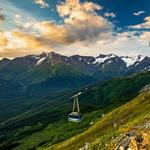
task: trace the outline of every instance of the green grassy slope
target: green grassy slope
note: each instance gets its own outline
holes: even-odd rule
[[[17,83],[12,81],[8,81],[0,79],[0,98],[5,97],[15,96],[21,92],[16,89],[20,88],[22,87]],[[1,102],[1,98],[0,100]]]
[[[51,78],[64,76],[68,77],[66,76],[81,77],[86,75],[74,67],[70,65],[68,65],[61,63],[57,63],[53,65],[48,64],[44,63],[39,65],[38,65],[31,68],[27,71],[18,76],[18,80],[25,81],[28,83],[29,81],[30,85],[32,83],[37,83],[45,80],[49,78]]]
[[[114,79],[108,82],[101,84],[97,84],[89,87],[85,90],[84,94],[79,97],[81,107],[81,111],[84,115],[84,119],[79,126],[75,124],[69,123],[67,121],[67,115],[71,110],[72,106],[72,102],[70,99],[73,93],[70,93],[69,95],[57,100],[52,103],[50,103],[43,108],[35,112],[32,112],[29,116],[24,116],[19,120],[12,124],[10,128],[6,128],[3,130],[4,138],[0,139],[0,148],[4,150],[9,148],[13,146],[15,140],[15,144],[16,149],[22,147],[27,150],[29,148],[36,148],[42,146],[47,146],[48,142],[51,145],[65,140],[89,128],[91,122],[95,122],[101,117],[103,113],[107,114],[107,113],[129,101],[138,95],[141,88],[150,83],[150,72],[146,72],[144,73],[138,74],[124,78],[118,79]],[[51,101],[51,98],[45,96],[44,102]],[[29,102],[33,99],[28,99],[28,104]],[[38,96],[36,100],[38,102]],[[42,104],[42,99],[40,101]]]
[[[49,101],[54,97],[62,93],[63,92],[69,91],[73,89],[76,89],[85,85],[95,82],[95,80],[93,77],[83,74],[69,66],[67,66],[63,64],[56,64],[52,66],[36,66],[36,70],[33,71],[33,75],[31,72],[26,72],[26,76],[23,76],[23,73],[20,73],[22,77],[22,79],[18,78],[19,73],[15,74],[15,78],[17,78],[18,82],[16,80],[15,82],[11,80],[1,80],[0,78],[0,109],[1,107],[0,116],[0,122],[23,112],[33,108],[41,104]],[[23,84],[29,81],[26,80],[30,80],[29,85]],[[40,82],[41,83],[37,83],[32,84],[32,82]],[[45,80],[41,82],[40,81],[42,80]]]
[[[99,84],[92,86],[88,89],[87,88],[87,92],[83,93],[80,97],[81,107],[85,105],[86,104],[90,104],[93,106],[97,106],[100,108],[104,108],[108,107],[109,109],[118,106],[122,106],[120,105],[124,104],[130,100],[138,95],[138,93],[145,85],[150,84],[150,72],[144,72],[142,73],[136,74],[123,78],[118,78],[107,81],[101,84]]]
[[[105,149],[110,150],[115,148],[116,143],[112,139],[116,137],[129,131],[134,128],[134,130],[138,130],[141,128],[138,126],[145,124],[145,122],[146,122],[150,121],[150,91],[148,92],[144,92],[142,93],[131,101],[124,105],[116,109],[103,117],[89,129],[86,131],[64,142],[55,145],[50,148],[46,148],[45,150],[51,150],[49,149],[58,150],[63,150],[61,149],[70,150],[77,150],[82,147],[84,147],[87,142],[89,143],[89,148],[92,150],[101,150]],[[115,122],[116,126],[113,126]]]
[[[96,110],[104,108],[106,112],[123,104],[127,102],[137,95],[139,90],[144,86],[148,84],[150,84],[150,72],[145,72],[147,73],[142,73],[124,78],[120,79],[114,79],[110,81],[108,81],[102,84],[98,84],[91,86],[79,97],[82,113],[93,112],[91,111]],[[28,120],[32,120],[32,122],[35,122],[42,121],[41,119],[45,118],[46,115],[47,121],[51,119],[51,113],[49,113],[51,109],[56,112],[58,111],[57,115],[64,118],[63,116],[68,113],[71,108],[71,101],[68,99],[73,95],[69,94],[69,96],[58,100],[53,102],[54,105],[48,105],[46,108],[42,109],[42,112],[37,114],[32,114]],[[37,102],[38,105],[41,104],[45,102],[51,101],[51,94],[49,95],[45,94],[45,97],[39,97],[41,96],[35,97],[36,96],[32,97],[33,96],[29,94],[26,98],[25,96],[27,102],[26,106],[31,108],[35,106]],[[21,98],[20,97],[20,104],[24,104],[22,106],[26,105],[25,104],[25,100]],[[18,106],[17,106],[19,109],[19,98],[14,97],[14,101],[18,99]],[[34,118],[38,118],[38,120],[36,119]],[[44,87],[43,90],[45,91]],[[22,100],[24,103],[21,102]],[[40,93],[40,92],[41,91],[37,92]],[[13,102],[13,97],[12,100]]]
[[[18,146],[14,148],[14,150],[18,150],[23,149],[27,150],[28,149],[35,149],[39,147],[47,147],[48,145],[52,145],[68,139],[74,135],[78,134],[86,130],[90,127],[91,127],[91,122],[96,122],[96,121],[100,116],[101,118],[102,112],[100,111],[95,111],[95,112],[84,114],[84,120],[83,122],[79,124],[70,122],[67,121],[67,115],[65,118],[55,122],[51,123],[43,129],[39,130],[42,126],[43,124],[41,123],[37,125],[33,126],[28,126],[22,129],[20,129],[20,133],[19,131],[15,136],[20,136],[20,137],[26,134],[28,134],[28,136],[27,137],[20,140],[16,140]],[[29,134],[35,130],[36,132],[32,134]],[[1,148],[5,148],[4,146]]]

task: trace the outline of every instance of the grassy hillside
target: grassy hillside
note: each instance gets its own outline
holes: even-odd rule
[[[76,77],[80,77],[85,76],[85,74],[74,67],[70,65],[67,65],[62,63],[58,63],[51,65],[52,64],[43,63],[42,64],[35,66],[31,68],[27,71],[18,76],[18,80],[24,81],[28,83],[29,81],[30,85],[32,83],[37,83],[43,81],[45,81],[47,79],[57,77],[62,77],[64,76],[69,77],[67,76]]]
[[[43,78],[39,75],[41,74],[42,76],[43,72],[39,70],[33,74],[37,76],[32,76],[26,79],[22,79],[25,81],[23,82],[22,83],[21,79],[18,79],[18,76],[14,75],[17,77],[18,81],[6,80],[4,80],[0,79],[0,104],[2,104],[0,107],[1,108],[0,115],[0,121],[3,121],[9,118],[29,110],[37,106],[45,103],[50,101],[55,97],[56,97],[62,93],[64,93],[67,91],[69,92],[71,90],[76,89],[85,85],[95,82],[95,79],[92,77],[84,74],[80,74],[80,72],[73,70],[69,67],[63,65],[63,67],[62,68],[62,64],[57,65],[53,66],[53,71],[52,68],[48,70],[47,74],[52,77],[46,79],[46,75],[45,74]],[[39,83],[34,83],[34,85],[31,81],[33,81],[34,78],[37,82],[45,79],[46,80]],[[27,82],[28,79],[32,79],[31,80],[29,85],[24,84],[24,82]],[[48,69],[44,68],[42,68],[46,71]],[[37,79],[38,76],[41,79]]]
[[[108,150],[115,149],[115,147],[120,143],[117,143],[117,137],[118,137],[124,134],[135,132],[139,132],[139,130],[146,135],[148,140],[150,137],[150,130],[149,126],[143,126],[147,123],[150,123],[150,91],[148,91],[142,93],[131,101],[124,105],[114,110],[103,117],[89,129],[86,131],[64,142],[55,145],[49,148],[45,148],[44,150],[51,150],[49,149],[58,150],[56,149],[61,150],[63,149],[68,150],[78,150],[78,149],[88,145],[89,149],[94,150]],[[145,146],[149,147],[150,149],[150,140]]]
[[[96,122],[100,118],[102,117],[102,114],[106,114],[116,108],[126,103],[131,100],[138,95],[140,90],[146,85],[150,83],[150,72],[146,72],[144,73],[138,74],[124,78],[116,79],[102,83],[97,84],[81,89],[85,92],[79,97],[80,101],[81,111],[84,115],[83,123],[77,124],[67,123],[67,115],[71,110],[72,106],[72,102],[70,98],[75,92],[69,92],[71,93],[66,92],[68,95],[61,93],[63,97],[54,100],[48,95],[42,98],[38,97],[34,97],[30,96],[27,100],[27,104],[23,103],[23,105],[31,108],[35,106],[35,101],[37,105],[38,104],[46,103],[46,105],[27,114],[25,114],[20,117],[15,118],[12,123],[10,120],[11,124],[0,130],[3,134],[2,139],[0,136],[0,148],[4,150],[14,147],[14,149],[21,149],[24,147],[25,150],[30,149],[35,149],[38,147],[50,145],[63,141],[69,138],[86,130],[91,126],[92,122]],[[16,111],[20,107],[17,105]],[[18,102],[19,105],[19,99]]]
[[[79,96],[82,113],[93,112],[91,111],[96,110],[104,108],[106,112],[123,104],[127,102],[137,95],[141,88],[148,84],[150,84],[150,72],[146,72],[124,78],[118,79],[114,79],[110,81],[108,81],[102,84],[100,83],[95,85],[89,86],[85,91],[83,88],[84,92],[80,97]],[[15,103],[15,106],[10,104],[9,109],[10,113],[11,112],[11,108],[14,113],[18,109],[22,109],[23,111],[28,110],[24,108],[33,108],[38,105],[42,104],[43,103],[50,102],[54,99],[51,97],[57,97],[57,94],[55,93],[52,94],[52,91],[48,91],[45,87],[49,86],[51,85],[42,84],[41,89],[37,86],[37,90],[31,88],[28,93],[26,93],[21,97],[11,97],[11,102],[9,99],[5,101],[4,100],[3,107],[8,104]],[[71,108],[71,102],[69,98],[71,97],[73,93],[68,94],[68,96],[57,100],[53,102],[53,105],[48,104],[45,108],[41,110],[43,111],[35,114],[34,113],[30,116],[30,120],[34,122],[36,122],[35,118],[38,118],[37,122],[42,120],[39,118],[45,118],[46,115],[47,119],[45,120],[50,120],[52,114],[47,111],[52,109],[55,111],[59,110],[58,112],[58,116],[63,117],[60,115],[65,114],[67,114]],[[60,94],[64,95],[63,92]],[[47,91],[46,93],[44,92]]]

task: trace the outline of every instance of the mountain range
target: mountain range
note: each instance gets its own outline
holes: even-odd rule
[[[83,56],[77,55],[69,56],[65,56],[52,52],[48,53],[43,53],[39,55],[30,55],[23,57],[19,57],[12,60],[5,58],[0,61],[0,78],[6,80],[12,80],[19,81],[22,83],[27,84],[36,83],[47,80],[47,79],[62,76],[88,76],[101,81],[110,79],[114,77],[124,76],[150,69],[150,57],[140,55],[132,57],[128,56],[119,56],[112,54],[105,55],[101,54],[100,55],[96,57],[92,56]]]

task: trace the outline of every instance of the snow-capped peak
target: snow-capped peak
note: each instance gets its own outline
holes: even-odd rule
[[[44,58],[40,58],[37,62],[36,65],[40,65],[46,58],[47,57],[42,57]]]
[[[95,62],[93,63],[97,64],[98,62],[98,64],[103,63],[107,60],[111,58],[113,58],[117,56],[113,54],[109,54],[107,55],[100,55],[97,57],[95,57]]]
[[[121,59],[125,62],[127,67],[131,66],[136,63],[138,63],[144,59],[145,57],[141,55],[139,55],[137,56],[132,57],[128,56],[122,56]]]
[[[135,66],[136,66],[146,58],[146,56],[139,55],[135,56],[118,56],[114,54],[110,54],[104,55],[106,54],[101,54],[97,56],[93,57],[94,56],[80,56],[80,55],[66,56],[59,54],[58,54],[54,52],[49,52],[51,53],[43,53],[39,55],[31,55],[29,56],[35,59],[35,65],[39,65],[46,59],[48,63],[51,63],[51,59],[54,64],[54,62],[58,63],[56,62],[75,63],[81,63],[90,65],[99,66],[99,64],[102,64],[107,63],[107,64],[111,63],[115,61],[122,60],[126,65],[126,67]]]

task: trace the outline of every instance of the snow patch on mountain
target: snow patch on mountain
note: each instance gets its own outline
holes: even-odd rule
[[[94,65],[92,66],[97,67],[101,64],[106,64],[104,63],[110,64],[114,62],[118,63],[122,62],[119,60],[121,60],[125,63],[127,68],[131,66],[136,66],[144,60],[145,60],[146,56],[139,55],[137,56],[118,56],[114,54],[110,54],[104,55],[106,54],[101,54],[98,56],[92,57],[94,56],[83,56],[77,55],[69,56],[65,56],[52,52],[48,53],[43,53],[39,55],[30,55],[31,57],[35,59],[35,66],[38,65],[39,65],[46,59],[48,64],[54,64],[58,62],[70,63],[74,63],[81,64],[79,63],[90,65]],[[148,56],[147,58],[149,58]],[[56,61],[53,61],[54,60]]]
[[[40,65],[46,58],[47,57],[42,57],[44,58],[40,58],[37,62],[36,65]]]
[[[116,57],[116,55],[112,54],[108,55],[100,55],[97,57],[95,57],[95,61],[94,64],[100,64],[105,62],[105,61],[110,59]]]
[[[139,55],[137,59],[136,64],[137,65],[146,57]]]
[[[121,59],[125,62],[127,67],[134,65],[136,62],[136,65],[146,57],[140,55],[138,56],[132,57],[126,56],[122,56]]]
[[[125,56],[126,57],[121,57],[121,59],[125,62],[127,67],[128,67],[134,64],[137,60],[136,61],[135,57],[131,57]]]

